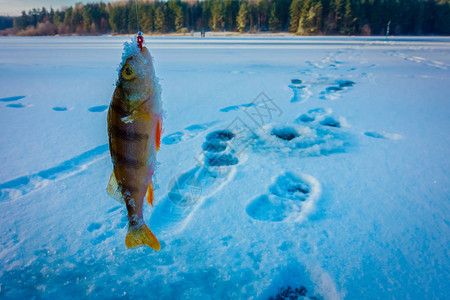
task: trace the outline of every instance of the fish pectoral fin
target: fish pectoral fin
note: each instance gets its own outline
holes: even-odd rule
[[[152,182],[150,182],[148,186],[147,195],[147,201],[153,208],[153,204],[154,196]]]
[[[149,118],[151,117],[149,113],[146,112],[139,109],[135,109],[131,114],[125,117],[121,118],[121,121],[125,123],[131,123],[135,120],[141,118]]]
[[[118,201],[123,204],[125,203],[122,193],[115,176],[114,171],[113,171],[110,178],[107,188],[107,191],[110,196],[114,199]]]
[[[161,248],[160,243],[150,230],[145,224],[143,224],[137,228],[133,227],[129,227],[125,242],[127,248],[133,248],[146,245],[154,250],[159,251]]]

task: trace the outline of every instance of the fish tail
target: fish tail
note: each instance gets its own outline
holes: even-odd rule
[[[143,224],[138,227],[129,227],[125,242],[127,248],[134,248],[140,246],[146,245],[155,250],[159,251],[161,247],[159,242],[155,236],[145,224]]]

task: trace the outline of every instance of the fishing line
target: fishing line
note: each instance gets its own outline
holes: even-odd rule
[[[137,32],[138,30],[137,37],[137,42],[138,46],[141,50],[142,52],[142,46],[144,41],[143,37],[143,33],[139,30],[139,26],[138,11],[138,0],[135,0],[136,12]]]
[[[138,33],[139,31],[139,27],[138,12],[138,6],[137,4],[138,0],[135,0],[136,8],[136,14],[137,28]]]

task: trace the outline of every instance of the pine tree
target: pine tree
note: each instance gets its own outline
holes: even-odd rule
[[[253,2],[248,2],[247,5],[248,15],[249,25],[249,29],[251,32],[256,30],[257,22],[255,22],[258,18],[258,13],[256,4]]]
[[[353,29],[353,14],[351,5],[350,0],[346,0],[344,17],[343,18],[343,28],[341,29],[341,33],[344,34],[349,34],[354,32]]]
[[[436,33],[448,35],[450,34],[450,1],[448,0],[440,0],[438,3],[436,21]]]
[[[280,29],[280,21],[277,16],[277,11],[276,4],[277,3],[273,2],[270,10],[269,27],[269,28],[272,32],[277,31]]]
[[[143,4],[145,5],[141,5],[140,9],[139,18],[142,32],[151,32],[153,31],[154,13],[154,9],[153,5]]]
[[[162,32],[166,32],[166,19],[165,12],[163,8],[164,6],[159,5],[156,9],[155,12],[155,16],[154,25],[155,31],[162,33]]]
[[[371,3],[369,22],[372,30],[372,34],[383,34],[385,33],[383,29],[385,25],[385,21],[383,19],[383,13],[384,15],[382,4],[380,0],[374,0]],[[407,0],[404,2],[407,2],[411,0]],[[403,2],[405,1],[403,0],[401,1]]]
[[[322,18],[323,9],[321,1],[319,1],[316,3],[311,5],[311,7],[308,14],[308,18],[310,26],[309,33],[313,34],[317,33],[322,30]]]
[[[51,22],[53,22],[55,14],[55,12],[53,8],[52,9],[51,7],[50,12],[48,16],[48,20]]]
[[[239,9],[239,2],[235,0],[223,0],[224,12],[224,25],[226,29],[226,30],[233,31],[236,27],[236,17],[238,13]]]
[[[130,33],[136,33],[141,29],[139,28],[138,27],[138,21],[136,13],[136,9],[134,3],[131,3],[130,1],[129,5],[126,5],[127,14],[127,20],[126,25],[127,23],[127,32]]]
[[[86,32],[90,32],[91,28],[92,19],[91,8],[87,6],[84,6],[82,10],[82,17],[83,21],[82,21],[84,29]]]
[[[72,25],[72,14],[73,8],[71,7],[69,7],[66,11],[64,19],[64,24],[67,31],[72,33],[74,32],[74,28],[70,25]]]
[[[118,27],[120,15],[118,6],[111,6],[110,9],[109,21],[112,31],[116,33],[118,32]]]
[[[213,31],[218,31],[222,29],[223,27],[223,6],[222,1],[216,0],[215,2],[214,0],[211,10],[211,15],[210,26]]]
[[[240,6],[240,7],[237,19],[237,28],[241,34],[242,33],[243,33],[248,23],[248,11],[246,2],[242,2]]]
[[[75,33],[80,34],[84,34],[85,32],[83,25],[83,17],[82,10],[83,12],[83,7],[82,3],[77,3],[73,11],[72,18],[72,28],[75,29]]]
[[[53,18],[53,25],[54,23],[57,27],[64,19],[60,11],[58,10],[57,10],[54,15]]]
[[[290,22],[289,31],[292,32],[297,32],[299,27],[299,23],[300,15],[301,11],[300,11],[302,4],[302,0],[293,0],[291,4],[289,9],[290,13]]]
[[[182,8],[181,6],[178,6],[175,12],[175,30],[178,32],[180,32],[184,25],[184,20]]]
[[[298,24],[297,34],[301,35],[305,35],[310,33],[311,21],[310,13],[311,4],[311,0],[306,0],[303,4],[300,11],[299,26]]]
[[[25,11],[22,11],[22,15],[20,17],[14,18],[13,25],[14,28],[21,30],[25,29],[29,24],[28,16]]]
[[[342,34],[343,33],[344,25],[343,27],[344,21],[343,23],[345,12],[345,0],[335,0],[335,18],[336,30],[337,32]]]
[[[267,30],[268,12],[269,6],[268,0],[259,0],[257,7],[258,7],[258,30]]]

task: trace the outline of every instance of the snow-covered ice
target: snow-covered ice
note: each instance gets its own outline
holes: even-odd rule
[[[126,209],[107,195],[106,187],[112,168],[107,144],[106,117],[126,37],[60,37],[0,38],[0,299],[63,298],[227,299],[267,299],[281,294],[320,299],[446,299],[450,288],[450,188],[450,38],[431,37],[365,38],[330,37],[228,38],[146,38],[162,88],[162,98],[165,115],[162,145],[158,157],[154,209],[146,205],[144,217],[163,246],[159,253],[148,248],[126,249],[124,242],[127,228]]]

